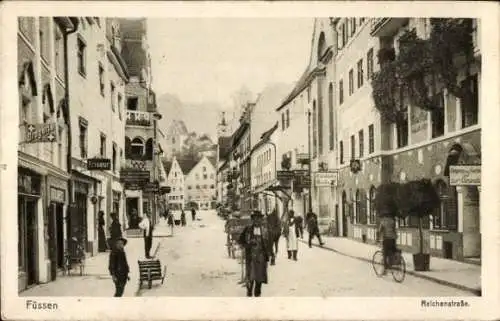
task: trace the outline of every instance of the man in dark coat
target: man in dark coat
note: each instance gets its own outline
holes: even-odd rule
[[[247,290],[247,296],[251,297],[252,293],[256,297],[261,296],[261,288],[263,283],[267,284],[268,280],[267,269],[269,259],[272,254],[272,244],[269,238],[269,231],[264,223],[262,213],[255,210],[251,216],[252,220],[252,223],[244,229],[239,239],[239,243],[243,246],[245,258]]]
[[[307,216],[307,222],[308,228],[309,240],[308,244],[311,249],[312,245],[312,240],[315,236],[317,237],[321,247],[323,244],[319,231],[318,221],[317,216],[314,212],[309,212]]]
[[[122,232],[121,225],[118,220],[118,217],[116,213],[111,213],[110,215],[112,219],[112,222],[110,228],[110,233],[109,248],[113,248],[116,243],[116,239],[117,240],[122,237]]]
[[[196,211],[194,207],[191,209],[192,221],[195,221],[196,217]]]
[[[121,237],[116,240],[115,246],[113,246],[110,253],[109,262],[109,271],[115,285],[115,292],[114,297],[122,297],[124,290],[126,284],[129,279],[128,275],[130,271],[125,252],[123,247],[127,244],[127,240]]]
[[[300,215],[296,216],[295,217],[295,225],[297,236],[298,234],[300,238],[303,239],[303,217]]]

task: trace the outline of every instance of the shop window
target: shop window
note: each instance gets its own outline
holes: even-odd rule
[[[436,189],[440,199],[440,205],[433,214],[433,229],[456,230],[457,226],[458,215],[457,202],[456,188],[453,186],[448,186],[444,181],[440,180],[436,182]]]
[[[463,87],[467,88],[469,94],[464,97],[460,102],[461,108],[462,128],[464,128],[478,124],[478,111],[479,113],[478,104],[479,95],[478,88],[478,78],[477,73],[476,75],[470,76],[461,83]]]
[[[440,137],[440,136],[444,135],[445,116],[444,101],[444,93],[440,92],[433,98],[436,109],[435,107],[431,112],[432,132],[432,138]]]
[[[376,188],[373,186],[372,185],[369,191],[369,204],[368,223],[371,224],[376,224],[376,215],[375,202]]]

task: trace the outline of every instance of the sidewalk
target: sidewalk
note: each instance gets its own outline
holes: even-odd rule
[[[79,272],[73,271],[70,276],[59,275],[55,281],[44,284],[37,285],[20,293],[19,297],[38,296],[81,296],[104,297],[112,297],[114,293],[114,285],[108,271],[109,252],[104,253],[100,253],[95,256],[87,258],[85,268],[84,275],[80,277]],[[144,260],[144,242],[142,238],[128,238],[128,242],[125,248],[130,269],[130,279],[125,288],[123,297],[134,297],[138,291],[138,265],[137,260]],[[154,253],[162,240],[161,238],[153,238],[151,253]]]
[[[430,271],[422,272],[414,270],[412,253],[402,252],[406,263],[406,270],[407,274],[459,289],[471,292],[479,296],[481,295],[481,266],[461,262],[442,258],[431,257],[430,264]],[[375,251],[379,249],[379,246],[363,243],[346,238],[322,236],[324,243],[323,248],[345,256],[365,261],[370,262]],[[317,244],[317,240],[313,240],[313,246],[319,247]],[[302,240],[306,245],[308,240]]]

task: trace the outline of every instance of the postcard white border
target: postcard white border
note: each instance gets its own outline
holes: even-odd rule
[[[0,163],[8,165],[6,170],[0,170],[1,242],[2,298],[2,318],[9,319],[55,320],[72,318],[83,319],[153,320],[178,319],[300,319],[304,320],[321,319],[445,319],[493,319],[500,316],[499,302],[500,276],[500,231],[499,227],[500,209],[499,203],[500,181],[498,148],[500,109],[498,76],[499,70],[498,6],[493,3],[475,2],[297,2],[290,3],[250,2],[186,2],[54,2],[14,1],[1,4],[1,80],[0,123],[1,144]],[[298,297],[276,298],[180,298],[176,297],[154,298],[39,298],[59,303],[59,310],[52,312],[48,311],[36,312],[26,310],[26,298],[19,298],[17,291],[17,265],[11,263],[17,260],[15,217],[17,187],[17,103],[16,69],[17,49],[16,16],[76,16],[193,17],[276,17],[353,16],[439,16],[476,17],[482,20],[482,83],[486,85],[481,93],[482,109],[489,112],[482,112],[482,159],[483,163],[481,207],[482,225],[482,279],[483,297],[465,297],[471,308],[421,308],[420,301],[427,298],[366,298],[362,297],[342,298],[302,298]]]

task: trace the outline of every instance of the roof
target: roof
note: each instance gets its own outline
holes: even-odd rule
[[[161,160],[166,173],[168,174],[166,175],[168,175],[172,166],[172,164],[173,162],[163,158],[162,160]]]
[[[216,168],[216,164],[217,162],[216,157],[211,156],[207,156],[207,158],[209,161],[214,167],[215,168]]]
[[[236,146],[239,142],[241,138],[250,125],[248,122],[243,122],[232,136],[232,141],[231,143],[232,147]]]
[[[253,147],[251,153],[252,153],[257,149],[264,144],[269,141],[271,135],[277,130],[278,126],[278,122],[276,122],[274,126],[262,134],[261,137],[260,141]]]
[[[194,159],[190,158],[181,158],[176,160],[181,168],[181,169],[185,176],[186,175],[197,165],[201,158]]]
[[[308,84],[307,80],[310,73],[309,67],[305,69],[305,70],[294,87],[291,92],[280,105],[276,110],[277,111],[278,111],[290,102],[306,88]]]

